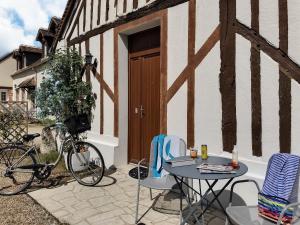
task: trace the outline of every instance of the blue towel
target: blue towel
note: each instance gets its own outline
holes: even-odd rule
[[[266,195],[279,197],[284,199],[290,202],[290,203],[297,202],[298,198],[298,193],[299,171],[300,158],[299,156],[283,153],[278,153],[273,155],[269,161],[266,176],[262,190],[262,193]]]
[[[163,168],[162,166],[164,161],[165,161],[165,157],[172,159],[174,158],[171,153],[170,151],[171,141],[168,141],[166,144],[165,141],[167,136],[162,134],[161,135],[155,136],[152,143],[153,145],[153,150],[152,148],[153,154],[153,162],[151,166],[152,170],[152,176],[155,178],[159,178],[162,176]]]

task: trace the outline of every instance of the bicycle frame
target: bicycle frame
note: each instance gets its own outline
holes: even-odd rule
[[[63,133],[59,133],[63,131],[63,125],[59,124],[60,125],[56,125],[56,129],[57,129],[55,137],[56,150],[59,154],[55,162],[50,164],[39,164],[42,165],[47,166],[51,166],[51,169],[54,169],[59,163],[63,156],[65,146],[70,142],[71,142],[72,150],[75,154],[80,163],[84,164],[81,157],[79,157],[77,152],[75,150],[75,142],[76,142],[72,136],[72,135],[65,136],[65,134]],[[15,171],[23,173],[32,173],[36,172],[35,169],[30,170],[22,169],[14,169],[14,167],[17,167],[22,160],[33,151],[34,151],[37,157],[37,159],[38,163],[42,163],[41,162],[38,151],[35,147],[36,146],[33,146],[27,150],[21,157],[20,159],[11,166],[10,167],[9,171],[11,171],[11,172]],[[58,150],[57,139],[60,134],[64,135],[63,136],[62,142]]]

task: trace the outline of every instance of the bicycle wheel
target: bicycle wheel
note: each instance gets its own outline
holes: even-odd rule
[[[102,179],[104,174],[105,166],[103,158],[99,150],[93,145],[87,142],[80,141],[75,143],[75,150],[69,150],[67,162],[68,162],[68,167],[74,178],[81,184],[87,186],[93,186],[99,183]]]
[[[4,148],[0,150],[0,195],[12,195],[17,194],[21,192],[27,188],[32,182],[34,178],[34,173],[33,169],[36,164],[36,160],[32,154],[23,155],[26,153],[26,149],[20,146],[10,146]]]

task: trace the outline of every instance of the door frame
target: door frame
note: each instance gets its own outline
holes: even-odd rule
[[[167,35],[168,31],[167,26],[168,25],[167,18],[167,9],[162,10],[143,17],[131,22],[124,24],[114,28],[114,93],[115,91],[114,118],[115,136],[119,138],[119,144],[118,149],[115,153],[115,165],[123,165],[129,163],[128,150],[128,73],[128,36],[151,28],[159,26],[160,28],[160,82],[160,133],[166,133],[167,129],[167,104],[166,100],[167,86]]]
[[[159,55],[161,54],[160,51],[160,47],[156,48],[141,51],[133,53],[129,53],[128,58],[128,79],[129,81],[131,80],[130,65],[129,61],[131,59],[143,56],[147,56],[159,53]],[[133,161],[131,161],[131,157],[129,148],[131,145],[130,141],[131,123],[130,109],[131,101],[130,103],[130,98],[128,98],[128,144],[127,148],[128,154],[128,160],[127,158],[128,163],[138,163],[138,160],[137,162]],[[131,89],[130,85],[130,81],[129,83],[128,81],[128,96],[130,96]],[[147,164],[147,162],[143,163],[146,164]],[[161,126],[160,123],[159,126]],[[161,71],[161,68],[160,69]],[[160,94],[161,96],[161,93]]]

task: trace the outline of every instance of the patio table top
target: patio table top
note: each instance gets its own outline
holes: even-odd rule
[[[165,162],[163,164],[163,168],[170,173],[177,176],[201,180],[218,180],[229,179],[237,177],[244,175],[248,171],[248,167],[243,163],[239,161],[239,167],[240,168],[236,169],[236,173],[232,173],[222,174],[219,173],[209,174],[200,173],[199,169],[196,167],[203,163],[214,164],[223,165],[227,165],[231,163],[231,159],[222,157],[214,156],[209,156],[207,160],[202,160],[201,157],[198,157],[195,164],[191,165],[176,167],[172,167],[171,163]],[[190,158],[189,156],[185,156],[183,157],[179,157],[175,159],[178,159]]]

